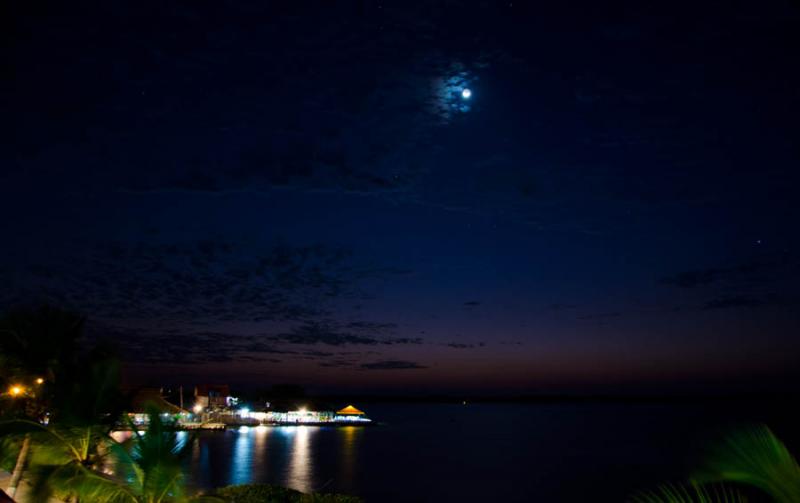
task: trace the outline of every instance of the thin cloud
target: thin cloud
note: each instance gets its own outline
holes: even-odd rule
[[[420,369],[424,369],[428,367],[415,362],[402,360],[385,360],[374,362],[361,364],[359,368],[366,370],[401,370]]]

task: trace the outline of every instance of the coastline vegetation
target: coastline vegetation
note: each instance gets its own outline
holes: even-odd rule
[[[0,319],[0,430],[0,468],[11,473],[8,496],[17,496],[18,487],[25,486],[26,501],[41,502],[55,499],[75,503],[187,503],[191,502],[250,503],[354,503],[361,500],[349,496],[326,494],[306,494],[286,488],[258,485],[225,487],[214,494],[190,494],[185,485],[182,462],[192,441],[180,440],[175,422],[164,418],[155,407],[148,411],[149,420],[145,432],[138,431],[124,413],[125,400],[120,390],[119,365],[112,351],[98,346],[82,352],[81,345],[85,318],[70,312],[49,307],[12,311]],[[132,434],[126,441],[118,441],[112,434],[125,420]]]
[[[215,491],[213,495],[228,503],[348,503],[360,503],[361,499],[353,496],[323,493],[304,493],[291,489],[277,486],[262,484],[252,484],[248,485],[228,486]]]

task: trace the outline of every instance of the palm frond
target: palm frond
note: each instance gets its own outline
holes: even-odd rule
[[[50,476],[50,484],[57,489],[55,493],[61,496],[65,496],[82,501],[97,503],[137,503],[138,499],[125,484],[77,464],[62,466]]]
[[[174,424],[164,420],[156,410],[149,410],[148,426],[144,433],[137,431],[131,423],[133,435],[123,443],[113,442],[109,447],[117,466],[124,475],[134,493],[140,497],[149,501],[179,500],[184,497],[183,488],[183,473],[182,460],[188,453],[189,442],[181,441]]]
[[[754,486],[765,492],[780,503],[795,503],[800,501],[800,467],[795,459],[785,446],[767,426],[761,426],[741,430],[729,435],[709,456],[704,470],[695,477],[697,481],[729,481]]]
[[[701,485],[697,484],[665,484],[654,490],[641,492],[635,495],[630,499],[631,503],[747,503],[746,497],[734,489],[718,484]]]
[[[59,452],[80,461],[84,460],[79,447],[73,444],[70,440],[70,431],[60,431],[56,428],[46,426],[34,421],[22,419],[0,422],[0,436],[29,434],[36,439],[37,451],[41,447],[43,453],[48,451],[52,453]]]

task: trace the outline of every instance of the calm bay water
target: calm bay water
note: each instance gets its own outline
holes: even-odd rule
[[[200,433],[193,441],[191,457],[186,466],[190,486],[206,489],[232,484],[267,483],[282,485],[305,491],[334,491],[363,496],[368,502],[429,501],[623,501],[634,490],[685,477],[697,463],[703,447],[733,425],[751,422],[766,422],[794,448],[797,444],[793,427],[799,418],[788,415],[789,405],[780,403],[672,404],[583,404],[479,404],[469,405],[383,404],[363,405],[372,418],[384,424],[372,427],[263,427]]]

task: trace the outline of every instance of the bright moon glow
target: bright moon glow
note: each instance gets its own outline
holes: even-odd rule
[[[461,94],[462,98],[467,99],[469,99],[471,96],[471,90],[467,88],[466,88],[462,90]]]

